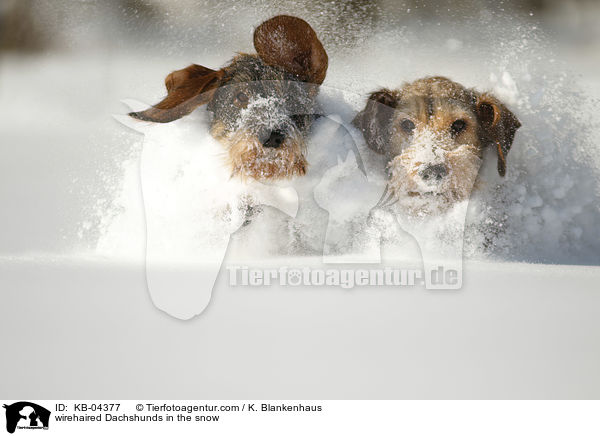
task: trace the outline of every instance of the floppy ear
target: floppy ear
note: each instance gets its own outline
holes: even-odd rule
[[[521,125],[521,124],[514,114],[506,108],[506,106],[493,96],[489,94],[482,94],[477,97],[476,110],[482,132],[482,141],[484,146],[491,145],[497,150],[498,158],[498,172],[501,176],[505,176],[506,172],[506,156],[512,145],[516,131]]]
[[[364,137],[367,144],[371,149],[384,155],[387,151],[390,133],[390,125],[395,107],[396,107],[399,97],[397,93],[386,89],[381,89],[371,94],[364,109],[355,117],[352,123],[363,132]]]
[[[223,70],[214,70],[198,65],[193,64],[184,69],[175,71],[168,75],[165,80],[165,85],[168,92],[167,96],[160,102],[149,109],[139,112],[132,112],[128,114],[132,117],[141,120],[162,123],[170,122],[178,119],[190,113],[197,107],[208,102],[212,97],[216,88],[219,86],[224,74]]]
[[[328,57],[314,30],[307,22],[299,18],[285,15],[280,15],[267,20],[257,27],[254,33],[254,46],[259,56],[266,64],[280,67],[290,73],[297,75],[301,80],[306,82],[320,84],[324,81],[328,65]]]

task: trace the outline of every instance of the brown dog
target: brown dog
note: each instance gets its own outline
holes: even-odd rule
[[[327,54],[311,26],[303,20],[295,17],[281,15],[270,19],[260,25],[254,32],[254,44],[257,54],[239,54],[226,66],[217,71],[196,64],[169,74],[165,80],[168,96],[148,110],[129,114],[135,119],[163,123],[174,121],[190,113],[199,106],[208,104],[207,108],[213,115],[211,123],[211,134],[223,144],[227,152],[227,162],[233,175],[261,180],[288,178],[305,174],[307,166],[305,155],[305,140],[314,116],[318,86],[324,80],[328,64]]]
[[[498,156],[498,172],[503,177],[506,172],[506,156],[511,147],[516,131],[521,125],[517,118],[497,99],[489,94],[475,91],[443,77],[429,77],[405,84],[397,90],[382,89],[371,94],[365,108],[356,116],[353,122],[363,133],[368,147],[376,152],[388,157],[389,187],[394,199],[413,212],[423,212],[446,209],[455,203],[468,198],[476,180],[485,147],[494,147]]]

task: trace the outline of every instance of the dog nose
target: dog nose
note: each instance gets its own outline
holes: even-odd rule
[[[284,133],[280,130],[273,130],[267,140],[263,142],[263,146],[265,147],[276,148],[280,147],[283,143],[285,139],[285,137]]]
[[[434,165],[429,165],[424,169],[419,172],[419,176],[425,181],[440,181],[447,175],[447,171],[446,167],[442,164],[436,164]]]

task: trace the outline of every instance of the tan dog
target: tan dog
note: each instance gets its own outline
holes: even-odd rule
[[[353,122],[362,132],[369,148],[387,157],[388,163],[390,196],[383,203],[398,202],[412,213],[430,213],[446,209],[457,202],[468,199],[477,177],[485,147],[494,147],[498,156],[498,172],[503,177],[506,172],[506,156],[511,147],[516,131],[521,125],[517,118],[497,99],[489,94],[475,91],[443,77],[428,77],[404,85],[397,90],[382,89],[371,94],[365,108],[356,116]]]

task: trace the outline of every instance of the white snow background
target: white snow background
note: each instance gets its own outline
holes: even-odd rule
[[[34,54],[4,54],[0,68],[0,97],[3,103],[1,191],[5,212],[0,218],[0,252],[6,256],[48,255],[90,256],[138,261],[144,248],[144,227],[139,172],[142,137],[116,122],[111,115],[125,113],[128,108],[119,101],[131,98],[154,104],[164,95],[163,79],[168,72],[195,62],[213,68],[224,65],[237,52],[252,52],[252,28],[274,13],[296,14],[310,21],[322,40],[329,55],[329,68],[321,101],[327,111],[347,121],[363,106],[367,93],[381,86],[396,87],[403,82],[429,75],[444,75],[469,87],[492,91],[517,114],[522,123],[508,158],[508,175],[503,179],[496,174],[494,156],[488,155],[480,174],[480,183],[469,204],[465,250],[466,258],[543,263],[600,265],[600,219],[599,184],[600,156],[597,105],[599,87],[594,78],[599,59],[573,54],[577,43],[557,31],[565,25],[551,27],[552,19],[541,21],[527,10],[506,12],[500,9],[474,8],[471,12],[436,9],[433,16],[425,16],[416,8],[385,10],[386,4],[328,4],[306,8],[304,4],[259,2],[251,6],[206,4],[202,9],[187,1],[178,3],[150,2],[159,14],[139,15],[136,9],[113,8],[93,1],[74,7],[58,21],[61,4],[41,4],[40,14],[54,32],[53,44],[58,47]]]

